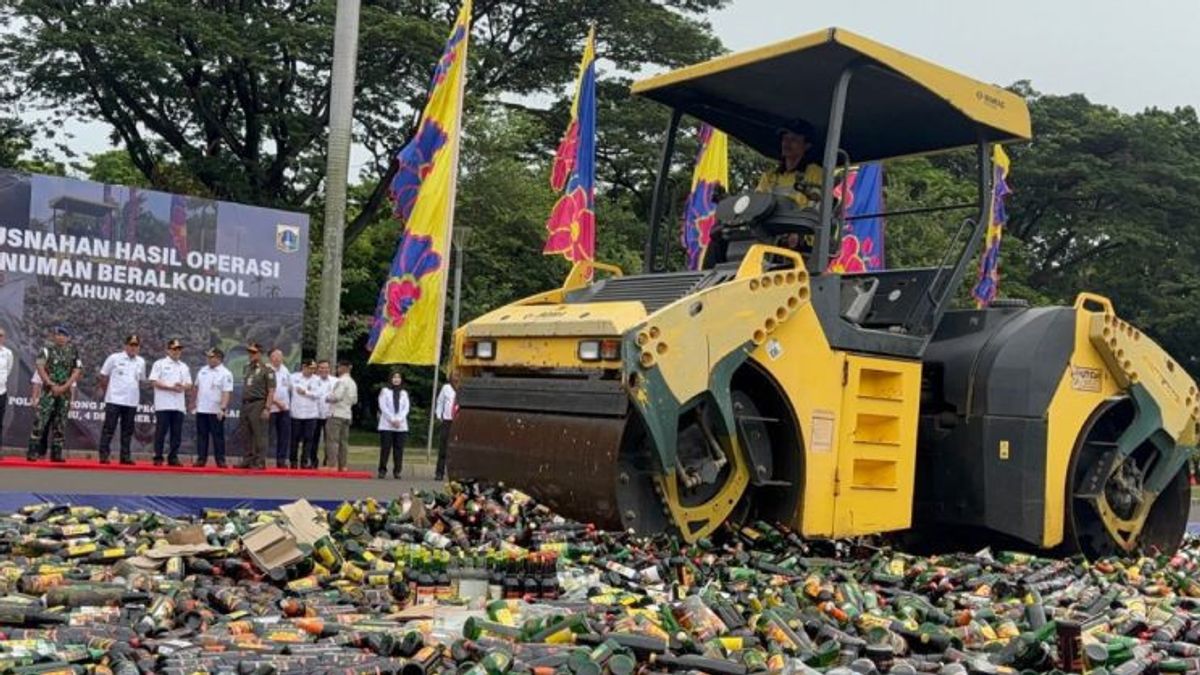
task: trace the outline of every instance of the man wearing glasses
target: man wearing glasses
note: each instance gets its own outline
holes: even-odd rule
[[[3,429],[8,397],[7,392],[7,385],[13,370],[14,362],[14,357],[11,349],[6,346],[6,332],[0,328],[0,449],[3,449]]]
[[[167,461],[170,466],[183,466],[177,455],[180,447],[183,420],[186,408],[186,393],[191,386],[192,381],[189,368],[181,359],[183,345],[179,339],[171,339],[167,346],[167,355],[153,364],[149,378],[154,391],[154,403],[156,422],[154,449],[154,466],[163,465],[164,441],[170,432],[170,447]]]
[[[140,399],[140,385],[146,378],[145,360],[140,355],[140,338],[134,333],[126,338],[124,349],[110,355],[104,362],[100,370],[100,390],[105,400],[105,415],[99,445],[99,456],[101,464],[109,464],[112,438],[119,421],[121,427],[120,446],[120,464],[132,465],[131,441],[134,430],[135,415]]]

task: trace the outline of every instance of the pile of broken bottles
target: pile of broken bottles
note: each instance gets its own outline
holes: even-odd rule
[[[1190,541],[1175,555],[1120,561],[1057,560],[995,550],[923,558],[861,544],[805,542],[786,528],[761,522],[731,528],[689,546],[669,537],[606,532],[565,520],[518,491],[454,484],[448,493],[405,495],[387,504],[368,500],[321,511],[302,501],[270,512],[208,510],[185,519],[60,505],[37,505],[0,518],[0,671],[20,673],[423,673],[625,675],[635,672],[910,674],[921,672],[949,675],[1055,671],[1126,675],[1156,672],[1200,672],[1200,543]]]

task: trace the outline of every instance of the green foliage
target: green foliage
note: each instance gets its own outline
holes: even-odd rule
[[[190,0],[152,0],[136,3],[111,3],[98,0],[13,0],[0,6],[0,23],[21,27],[0,33],[0,52],[13,75],[11,87],[58,111],[56,123],[72,116],[104,121],[141,175],[155,188],[178,189],[181,182],[162,171],[174,166],[202,188],[192,193],[279,208],[314,207],[324,170],[335,0],[271,0],[251,4],[197,3]],[[630,0],[598,3],[587,0],[476,1],[469,90],[480,99],[496,100],[503,96],[554,95],[574,79],[580,44],[592,21],[597,25],[599,55],[624,70],[635,71],[648,64],[674,66],[710,57],[721,48],[701,17],[728,0]],[[458,0],[367,0],[362,6],[355,99],[355,141],[374,158],[366,174],[373,189],[363,197],[348,238],[355,238],[382,207],[394,154],[410,134],[431,73],[459,4]]]

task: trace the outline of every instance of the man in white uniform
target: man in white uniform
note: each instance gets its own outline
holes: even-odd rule
[[[299,468],[316,468],[317,457],[316,440],[316,426],[320,420],[320,405],[318,401],[319,383],[315,375],[316,363],[310,360],[302,365],[302,372],[292,374],[291,416],[292,420],[292,441],[290,451],[290,468],[297,468],[297,456],[299,453]]]
[[[0,450],[3,446],[3,428],[8,396],[7,389],[8,382],[14,369],[14,356],[12,350],[6,346],[6,331],[0,327]]]
[[[119,422],[121,430],[120,443],[120,464],[132,465],[131,441],[134,430],[135,415],[140,401],[140,385],[146,378],[145,360],[140,355],[140,338],[135,334],[127,336],[123,350],[114,353],[107,357],[99,372],[99,385],[105,404],[105,415],[98,448],[100,463],[110,464],[111,444],[113,435]]]
[[[154,389],[154,404],[156,419],[156,426],[154,446],[154,466],[161,466],[163,462],[164,442],[169,431],[171,437],[168,458],[169,466],[182,466],[178,453],[181,442],[183,420],[186,408],[186,393],[192,385],[190,370],[181,359],[183,344],[177,339],[171,339],[167,347],[167,356],[157,361],[153,364],[149,378]]]
[[[269,429],[275,439],[275,459],[277,468],[284,468],[288,466],[292,435],[290,407],[291,391],[290,387],[291,373],[283,362],[283,351],[275,347],[269,354],[269,365],[275,373],[276,386],[273,399],[269,407],[270,412]]]
[[[233,375],[223,364],[224,353],[219,349],[213,348],[207,352],[208,364],[199,370],[196,377],[195,395],[195,407],[197,438],[197,451],[194,467],[204,467],[207,462],[209,439],[212,441],[216,465],[221,468],[226,467],[224,427],[224,422],[233,386]]]
[[[328,360],[318,360],[317,365],[317,386],[319,413],[319,420],[315,436],[316,440],[314,447],[319,447],[323,438],[325,450],[323,457],[322,465],[326,467],[331,466],[330,446],[326,426],[332,415],[332,404],[327,400],[332,391],[337,379],[331,377],[331,367]]]

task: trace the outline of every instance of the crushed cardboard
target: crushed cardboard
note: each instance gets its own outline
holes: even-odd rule
[[[310,503],[303,499],[279,507],[283,517],[275,522],[265,524],[249,532],[240,539],[253,563],[261,569],[268,572],[295,563],[305,555],[300,545],[312,546],[315,542],[328,535],[329,531],[320,515]]]

